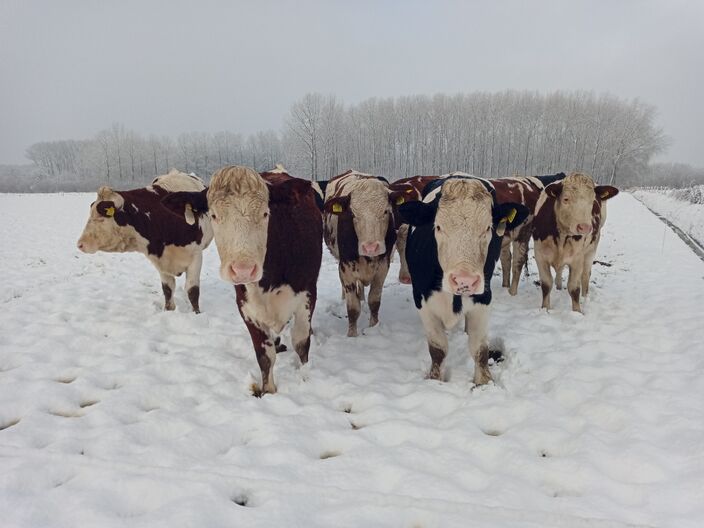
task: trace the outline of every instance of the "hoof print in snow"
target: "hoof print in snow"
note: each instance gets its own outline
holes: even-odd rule
[[[62,417],[67,418],[77,418],[83,416],[83,414],[75,411],[57,410],[51,410],[47,412],[54,416]]]
[[[343,412],[349,414],[352,412],[352,405],[350,404],[345,406],[341,409],[342,411]]]
[[[490,436],[496,437],[501,436],[504,432],[500,430],[496,429],[483,429],[482,431],[485,435]]]
[[[239,506],[245,507],[248,506],[249,500],[249,499],[246,495],[242,494],[239,494],[234,496],[230,499],[231,501]]]
[[[337,451],[326,451],[322,453],[321,453],[319,459],[323,460],[336,457],[341,455],[341,453]]]
[[[20,422],[20,418],[18,418],[5,422],[0,422],[0,431],[7,429],[16,425]]]
[[[100,402],[98,401],[100,400],[85,400],[79,404],[80,408],[84,408],[92,406]]]
[[[75,376],[65,376],[55,379],[56,382],[64,384],[69,384],[73,382],[77,379]]]
[[[352,422],[350,422],[350,425],[353,430],[358,430],[364,427],[365,426]]]
[[[539,454],[541,458],[548,458],[551,456],[545,451],[540,451],[540,453]]]

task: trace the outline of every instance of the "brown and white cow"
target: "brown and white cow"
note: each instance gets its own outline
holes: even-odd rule
[[[502,287],[509,288],[509,294],[513,296],[517,295],[521,272],[527,261],[529,244],[533,228],[533,219],[536,205],[544,187],[565,177],[564,172],[548,176],[533,176],[525,177],[517,176],[490,180],[494,187],[498,203],[520,203],[528,208],[529,215],[519,227],[513,230],[507,230],[502,239],[501,255],[500,259],[502,270]]]
[[[543,299],[541,308],[550,309],[550,294],[553,283],[551,268],[555,270],[558,278],[558,286],[561,286],[561,271],[564,266],[569,266],[568,290],[572,300],[572,311],[581,312],[580,301],[580,294],[587,295],[593,260],[599,241],[601,228],[604,224],[606,216],[606,201],[619,193],[617,188],[605,185],[595,186],[593,178],[581,173],[571,173],[562,180],[547,185],[542,192],[537,204],[533,225],[534,250],[539,272]]]
[[[406,243],[409,229],[409,225],[402,222],[399,213],[399,206],[405,203],[421,200],[423,190],[428,183],[438,178],[438,176],[416,176],[397,180],[390,184],[390,198],[394,219],[394,226],[397,234],[396,243],[396,248],[400,258],[399,281],[403,284],[411,284],[411,279],[405,254]]]
[[[186,272],[186,290],[194,312],[199,313],[199,290],[203,251],[211,242],[213,235],[209,219],[203,218],[191,224],[175,216],[162,206],[161,200],[171,193],[181,191],[202,191],[205,187],[202,181],[194,175],[185,174],[174,169],[166,175],[158,176],[148,187],[119,192],[105,186],[99,189],[97,199],[91,204],[89,218],[76,246],[80,251],[91,254],[98,251],[113,252],[138,252],[144,254],[156,268],[160,275],[166,310],[174,310],[175,277]]]
[[[385,179],[350,170],[326,182],[324,210],[324,241],[339,264],[339,275],[345,296],[348,318],[348,336],[357,336],[357,321],[360,313],[364,287],[370,286],[368,301],[371,314],[369,326],[377,325],[383,284],[387,274],[396,236],[389,195],[389,185]]]
[[[322,256],[322,219],[310,181],[292,177],[282,168],[261,175],[249,168],[229,165],[214,173],[207,191],[174,194],[165,201],[165,205],[182,216],[190,209],[198,214],[209,214],[220,259],[220,275],[223,280],[234,285],[238,308],[250,334],[262,376],[261,393],[276,393],[273,371],[280,335],[286,324],[293,318],[291,336],[294,348],[302,364],[307,362],[310,345],[311,321],[317,298],[317,282]]]

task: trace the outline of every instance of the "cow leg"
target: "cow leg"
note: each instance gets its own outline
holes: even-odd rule
[[[466,321],[469,332],[469,351],[475,362],[473,382],[477,385],[482,385],[487,383],[492,380],[491,374],[488,367],[489,354],[488,339],[488,324],[490,309],[489,305],[475,304],[471,311],[468,313]]]
[[[173,295],[175,290],[175,277],[171,275],[163,273],[160,273],[162,288],[163,293],[165,301],[165,311],[171,311],[175,310],[175,303],[173,299]]]
[[[511,284],[511,268],[512,262],[511,245],[511,241],[508,236],[504,236],[502,239],[500,256],[500,260],[502,269],[502,287],[509,288]]]
[[[594,258],[596,253],[596,246],[593,251],[588,251],[584,258],[583,263],[581,283],[582,289],[582,296],[586,297],[589,292],[589,287],[591,274],[593,263]]]
[[[388,273],[389,266],[387,261],[384,261],[379,267],[371,282],[368,300],[370,311],[370,317],[369,326],[371,327],[377,325],[380,318],[378,318],[382,293],[384,281]]]
[[[291,335],[294,348],[302,364],[308,363],[308,355],[310,346],[311,326],[312,309],[311,302],[311,297],[309,294],[303,303],[301,303],[294,312],[294,322],[291,331]]]
[[[347,311],[348,321],[348,337],[355,337],[358,335],[357,326],[357,321],[359,317],[361,309],[361,303],[356,279],[352,279],[351,282],[345,282],[343,275],[342,268],[340,271],[340,277],[343,288]]]
[[[260,368],[262,381],[261,394],[270,393],[272,394],[276,392],[276,386],[274,382],[273,371],[276,358],[276,350],[274,342],[264,331],[245,318],[245,323],[250,334],[258,363]]]
[[[542,304],[541,308],[550,309],[550,294],[553,284],[553,279],[549,263],[538,258],[538,255],[536,255],[537,264],[540,280],[542,295]]]
[[[583,264],[582,261],[577,260],[569,265],[568,291],[572,301],[572,311],[581,312],[580,301],[580,285],[582,281]]]
[[[509,294],[513,296],[517,295],[517,291],[521,276],[521,272],[527,261],[528,251],[528,241],[517,240],[512,243],[513,253],[512,273],[511,284],[509,290]]]
[[[409,228],[407,224],[403,224],[398,230],[397,235],[396,245],[400,260],[399,281],[404,284],[411,284],[411,278],[405,254],[405,250],[407,241],[408,231]]]
[[[431,367],[427,379],[442,380],[442,366],[448,350],[448,339],[442,321],[431,312],[429,308],[424,307],[419,311],[424,328],[428,344],[429,353],[431,358]]]
[[[202,252],[198,251],[193,257],[193,260],[186,270],[186,288],[189,300],[195,314],[200,313],[199,304],[199,296],[200,292],[199,288],[202,263]]]

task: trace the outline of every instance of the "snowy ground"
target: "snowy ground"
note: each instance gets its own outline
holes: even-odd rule
[[[551,313],[541,312],[535,272],[512,299],[497,286],[491,332],[504,343],[507,360],[493,369],[497,385],[473,392],[464,336],[457,331],[451,339],[449,382],[424,380],[430,361],[409,287],[397,284],[395,263],[382,298],[381,325],[354,339],[344,337],[346,326],[335,264],[325,252],[310,365],[298,370],[293,352],[280,353],[275,367],[279,393],[256,400],[249,389],[259,373],[246,330],[235,311],[233,290],[218,279],[215,247],[208,249],[204,270],[200,315],[191,314],[179,281],[176,313],[164,313],[158,275],[141,255],[80,255],[74,247],[93,195],[0,195],[3,281],[0,291],[0,526],[4,527],[438,527],[611,527],[630,526],[699,527],[704,525],[704,361],[703,329],[704,264],[666,227],[629,194],[613,199],[593,278],[594,286],[583,316],[569,311],[569,295],[555,291]]]
[[[682,230],[685,234],[692,238],[700,247],[704,248],[704,204],[700,203],[693,203],[677,198],[675,194],[679,191],[667,190],[637,190],[633,194],[649,208],[667,219]]]

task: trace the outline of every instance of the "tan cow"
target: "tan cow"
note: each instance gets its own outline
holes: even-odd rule
[[[125,191],[116,191],[106,186],[99,188],[96,200],[91,204],[89,218],[76,246],[83,252],[91,254],[98,251],[113,252],[138,252],[144,254],[160,274],[166,310],[174,310],[173,293],[175,289],[175,277],[186,272],[186,289],[194,312],[199,313],[199,289],[203,250],[208,246],[213,237],[210,221],[206,216],[187,224],[184,218],[179,218],[162,206],[161,200],[171,193],[181,191],[200,191],[206,188],[197,176],[185,174],[174,169],[169,174],[158,176],[148,187]]]
[[[580,294],[587,295],[592,265],[600,237],[600,231],[606,219],[605,201],[618,194],[618,189],[611,186],[596,186],[591,177],[581,173],[571,173],[562,180],[547,185],[539,198],[533,223],[534,252],[539,272],[543,299],[541,308],[550,309],[550,294],[553,284],[551,268],[556,271],[558,287],[561,287],[561,271],[564,266],[569,267],[568,290],[572,300],[572,311],[581,312]]]
[[[383,284],[389,269],[390,258],[396,238],[389,195],[389,185],[384,179],[350,170],[328,181],[325,191],[324,216],[324,236],[327,247],[339,263],[339,274],[345,297],[348,316],[348,336],[357,336],[357,321],[360,313],[364,287],[370,286],[368,301],[371,314],[369,326],[377,325]]]

